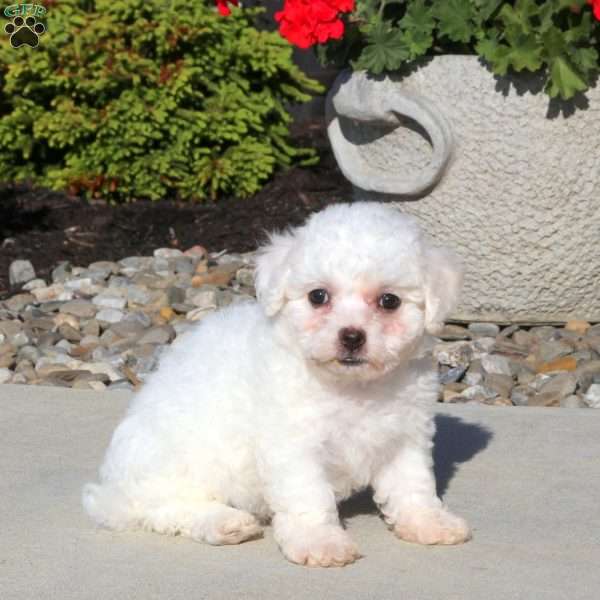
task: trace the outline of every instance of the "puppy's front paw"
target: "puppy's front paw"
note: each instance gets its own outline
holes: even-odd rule
[[[466,521],[443,508],[433,508],[429,509],[418,508],[411,510],[407,510],[393,526],[394,533],[400,538],[408,542],[430,545],[437,544],[448,545],[464,543],[471,538],[471,531]]]
[[[318,525],[296,532],[291,538],[279,540],[281,549],[285,557],[290,561],[294,563],[311,567],[340,567],[352,563],[360,557],[358,548],[351,538],[339,525]]]

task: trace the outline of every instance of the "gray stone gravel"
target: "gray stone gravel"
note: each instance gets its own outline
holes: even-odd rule
[[[471,323],[466,328],[456,324],[448,325],[440,335],[441,340],[434,349],[440,370],[443,385],[442,400],[446,402],[481,402],[494,405],[600,408],[600,354],[597,348],[600,341],[600,327],[581,321],[571,321],[560,327],[549,326],[521,327],[517,324],[503,328]],[[463,368],[468,357],[468,366],[463,375],[458,377],[457,363]],[[489,335],[497,331],[495,338]]]
[[[170,248],[157,249],[151,257],[128,257],[118,262],[101,261],[82,267],[63,262],[54,269],[50,281],[38,280],[29,261],[14,261],[10,268],[11,283],[22,290],[0,303],[0,383],[40,384],[91,389],[119,389],[136,387],[156,368],[161,353],[165,346],[186,332],[192,324],[219,308],[254,296],[252,255],[228,254],[209,255],[203,247],[197,245],[186,252]]]
[[[0,303],[0,383],[38,384],[100,390],[138,387],[156,367],[164,347],[187,332],[194,322],[229,304],[253,298],[253,253],[237,254],[223,252],[210,254],[200,245],[185,252],[171,248],[158,248],[151,257],[127,257],[117,262],[101,261],[82,267],[63,262],[53,270],[51,282],[38,279],[30,261],[17,260],[11,264],[9,274],[12,285],[20,286],[20,291]],[[494,405],[600,408],[600,324],[572,321],[560,327],[549,326],[523,327],[516,324],[505,327],[492,323],[447,324],[434,345],[431,353],[437,362],[441,380],[440,402],[473,402]]]

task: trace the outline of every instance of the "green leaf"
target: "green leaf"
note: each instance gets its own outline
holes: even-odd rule
[[[408,58],[411,60],[423,55],[430,49],[433,43],[433,36],[424,32],[415,30],[407,30],[402,33],[402,39],[404,44],[408,51]]]
[[[410,3],[404,16],[399,23],[400,28],[404,30],[415,30],[424,33],[431,34],[435,28],[435,23],[432,10],[426,5],[425,0],[415,0],[414,2]]]
[[[409,58],[413,59],[426,53],[433,44],[433,37],[432,33],[435,28],[435,22],[431,9],[427,7],[424,0],[417,0],[408,6],[406,13],[399,23],[399,27],[403,30],[403,41],[409,52]]]
[[[571,59],[579,71],[589,76],[598,71],[599,56],[598,51],[594,48],[579,48],[571,53]]]
[[[577,50],[567,44],[562,31],[556,27],[552,27],[542,35],[549,66],[549,79],[546,89],[551,98],[558,96],[566,100],[574,96],[577,92],[581,92],[587,89],[588,85],[584,78],[584,73],[578,71],[576,64],[577,59],[582,65],[588,64],[593,55],[589,53],[584,52],[577,55]],[[574,61],[569,55],[578,56]]]
[[[509,4],[504,4],[498,15],[500,20],[502,20],[507,29],[512,27],[518,31],[528,33],[532,32],[533,28],[531,19],[539,14],[539,7],[535,0],[517,0],[514,7]]]
[[[440,34],[447,37],[452,41],[466,43],[470,41],[474,33],[474,19],[475,17],[474,8],[472,4],[463,0],[439,0],[433,7],[434,14],[438,21],[438,29]]]
[[[380,8],[381,0],[361,0],[356,2],[354,14],[359,18],[369,21],[377,16],[377,14]]]
[[[358,69],[366,69],[375,74],[398,69],[404,61],[410,57],[410,53],[403,36],[403,32],[398,29],[393,29],[385,22],[377,19],[374,24],[369,27],[367,35],[368,44],[363,50],[358,60],[353,63],[353,68]]]
[[[491,65],[495,74],[500,75],[505,75],[508,71],[509,67],[519,72],[525,69],[532,71],[536,71],[543,66],[543,59],[544,47],[534,35],[522,34],[511,39],[512,44],[500,43],[495,39],[489,38],[482,40],[478,43],[476,48],[478,53],[486,59]]]
[[[564,32],[564,38],[566,42],[570,44],[580,42],[586,42],[590,40],[592,32],[592,19],[591,12],[586,12],[581,14],[581,22],[576,26],[571,27]]]
[[[480,12],[481,19],[485,21],[491,17],[496,11],[499,7],[503,0],[474,0],[474,3]]]
[[[481,55],[490,65],[494,73],[501,76],[506,74],[510,65],[510,48],[504,44],[500,44],[496,39],[490,38],[486,38],[477,43],[476,49],[479,55]]]
[[[517,71],[521,71],[524,69],[531,71],[536,71],[541,67],[543,63],[542,59],[543,47],[534,35],[528,35],[524,34],[515,38],[512,42],[508,56],[511,66]]]
[[[585,91],[588,87],[586,83],[569,64],[567,60],[563,57],[557,57],[552,62],[550,68],[550,79],[547,88],[548,94],[552,97],[560,96],[562,99],[567,100],[573,97],[576,93]]]
[[[510,50],[507,57],[511,67],[517,71],[527,69],[534,72],[543,66],[543,54],[544,48],[540,37],[532,26],[527,15],[531,16],[534,9],[537,9],[537,5],[533,6],[529,4],[524,6],[524,13],[515,19],[508,17],[509,24],[506,25],[503,37]],[[503,8],[510,9],[504,12],[504,18],[511,14],[511,7],[506,6]]]

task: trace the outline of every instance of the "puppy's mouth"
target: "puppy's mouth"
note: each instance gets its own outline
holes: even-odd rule
[[[335,361],[344,366],[353,367],[359,366],[368,363],[367,359],[350,356],[346,356],[348,357],[344,357],[336,359]]]

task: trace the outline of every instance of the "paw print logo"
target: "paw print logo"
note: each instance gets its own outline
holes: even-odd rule
[[[37,21],[33,16],[28,16],[25,20],[21,16],[17,16],[11,22],[6,24],[4,28],[5,32],[10,35],[10,43],[13,48],[17,48],[25,44],[33,48],[37,46],[39,42],[39,36],[43,35],[45,31],[45,27],[42,23]]]

